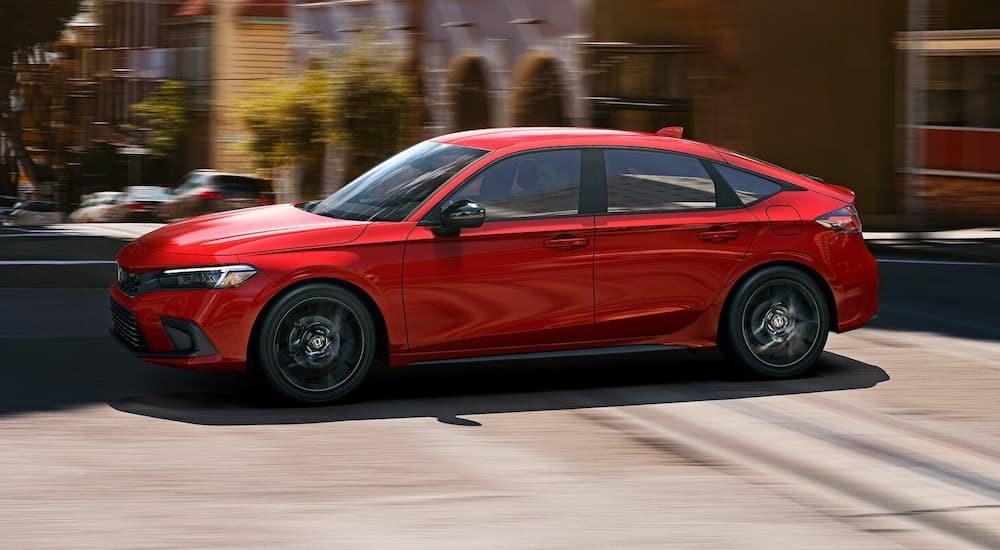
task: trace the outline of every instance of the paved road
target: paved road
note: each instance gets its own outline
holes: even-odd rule
[[[240,376],[195,374],[145,365],[117,347],[105,334],[109,322],[104,285],[114,273],[109,260],[125,235],[126,226],[79,235],[0,231],[0,542],[0,548],[692,548],[1000,548],[1000,360],[1000,326],[995,320],[1000,265],[882,262],[882,317],[870,328],[832,337],[817,377],[768,383],[732,379],[717,355],[680,353],[564,363],[414,369],[378,374],[355,404],[307,409],[273,408],[251,396]]]

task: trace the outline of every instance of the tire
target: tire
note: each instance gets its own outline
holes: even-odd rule
[[[719,342],[720,350],[733,365],[758,378],[781,379],[805,375],[815,364],[825,347],[830,323],[829,306],[821,289],[809,275],[793,267],[776,266],[763,269],[742,282],[734,291],[720,321]]]
[[[365,378],[374,360],[377,337],[372,313],[356,295],[340,287],[323,284],[312,284],[297,288],[282,296],[268,308],[257,333],[253,371],[271,389],[286,401],[307,405],[329,404],[343,399],[354,391]]]

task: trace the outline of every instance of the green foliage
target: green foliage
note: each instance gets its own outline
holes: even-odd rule
[[[329,73],[321,69],[311,69],[298,76],[259,83],[253,90],[252,97],[241,106],[242,120],[250,135],[250,149],[258,166],[268,168],[312,159],[322,152],[323,144],[327,141],[332,89]]]
[[[314,163],[322,158],[325,143],[336,143],[348,151],[346,181],[351,179],[397,151],[410,140],[414,124],[414,109],[410,108],[410,94],[406,78],[386,66],[384,56],[363,37],[354,47],[354,53],[345,60],[334,64],[315,63],[301,75],[260,84],[254,91],[253,97],[242,106],[244,124],[251,135],[250,148],[260,166],[273,167],[295,162]]]
[[[147,145],[155,154],[163,156],[169,155],[176,148],[178,140],[182,135],[188,122],[185,98],[185,87],[182,82],[174,81],[165,81],[159,87],[156,92],[145,99],[132,105],[131,109],[135,115],[144,121],[149,130]]]
[[[409,138],[415,124],[409,84],[406,79],[395,71],[387,70],[374,48],[368,43],[362,42],[337,73],[333,109],[333,135],[338,142],[346,147],[349,153],[346,177],[349,181],[396,152]]]

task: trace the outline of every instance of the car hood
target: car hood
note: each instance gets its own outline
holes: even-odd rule
[[[310,213],[289,204],[243,209],[202,216],[164,226],[141,237],[139,241],[144,245],[162,252],[190,255],[224,256],[310,248],[348,243],[358,238],[370,222],[335,219]]]

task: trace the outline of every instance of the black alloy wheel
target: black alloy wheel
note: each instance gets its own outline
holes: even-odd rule
[[[797,268],[778,266],[764,269],[754,274],[736,288],[720,322],[719,346],[730,362],[756,376],[776,379],[800,376],[812,368],[825,347],[830,323],[829,307],[823,293],[812,278]]]
[[[256,355],[255,369],[268,385],[285,399],[303,404],[327,404],[344,398],[359,386],[368,372],[375,356],[376,332],[372,314],[361,300],[350,291],[333,285],[311,284],[296,289],[280,297],[267,311],[257,334]]]

